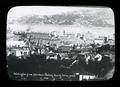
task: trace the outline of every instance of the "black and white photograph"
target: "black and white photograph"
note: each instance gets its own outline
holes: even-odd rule
[[[6,35],[6,48],[7,72],[10,79],[18,81],[102,81],[111,79],[114,75],[115,69],[115,26],[114,13],[112,9],[108,7],[88,6],[17,6],[11,8],[8,12],[7,16]]]

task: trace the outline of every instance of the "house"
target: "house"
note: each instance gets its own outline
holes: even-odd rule
[[[9,52],[11,52],[11,54],[13,54],[17,57],[21,58],[21,56],[29,56],[29,49],[27,48],[21,49],[23,48],[16,48],[18,49],[13,49]]]
[[[54,52],[50,51],[51,52],[46,53],[46,58],[49,59],[53,59],[57,60],[57,56]]]
[[[11,40],[10,40],[8,41],[7,42],[7,47],[13,47],[11,46],[21,47],[26,46],[24,41]]]

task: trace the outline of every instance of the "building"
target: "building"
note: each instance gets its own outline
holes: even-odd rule
[[[69,37],[75,37],[75,34],[71,33],[67,33],[66,36]]]
[[[109,45],[115,45],[115,41],[113,39],[109,39],[108,42]]]
[[[71,37],[71,34],[68,38],[68,36],[60,36],[59,38],[63,46],[64,45],[77,45],[84,44],[84,41],[80,39],[75,36],[72,35]]]
[[[84,34],[84,40],[94,40],[94,35],[90,32],[88,30],[88,32]]]
[[[14,47],[12,46],[21,47],[26,46],[24,41],[11,40],[10,40],[8,41],[7,42],[7,47]]]
[[[15,55],[17,57],[21,58],[21,56],[29,56],[29,49],[27,48],[22,49],[24,48],[15,48],[17,49],[12,49],[10,52],[10,53]]]
[[[79,81],[86,80],[88,80],[95,79],[95,75],[79,75]]]
[[[108,37],[104,36],[99,36],[98,38],[105,40],[104,41],[104,43],[107,43],[108,39]]]
[[[77,33],[76,37],[80,39],[82,39],[82,34],[78,33]]]
[[[83,40],[85,41],[86,45],[89,44],[93,44],[94,42],[94,35],[90,32],[89,31],[83,35]]]
[[[41,39],[46,40],[50,40],[50,38],[49,33],[39,33],[33,32],[31,33],[26,33],[27,35],[27,37],[28,39],[31,35],[31,39]]]
[[[53,31],[49,34],[52,35],[54,37],[58,37],[58,32],[57,31]]]
[[[108,36],[108,44],[113,45],[115,45],[115,34],[111,34],[113,35]]]
[[[95,38],[94,42],[96,43],[94,44],[98,44],[102,45],[108,43],[109,40],[108,37],[102,36],[97,37],[99,38]]]
[[[95,38],[97,39],[94,39],[94,43],[96,44],[103,45],[104,43],[104,39],[99,38]]]
[[[31,38],[30,39],[31,42],[36,42],[34,43],[39,45],[42,44],[47,44],[48,42],[52,42],[51,43],[58,40],[56,37],[56,39],[52,39],[49,34],[50,33],[27,33],[27,39]]]
[[[115,40],[115,34],[110,35],[108,37],[108,41],[110,39]]]
[[[59,52],[70,52],[72,49],[72,47],[70,46],[60,46],[58,49]]]
[[[90,44],[94,44],[94,40],[90,39],[88,39],[85,41],[86,45]]]

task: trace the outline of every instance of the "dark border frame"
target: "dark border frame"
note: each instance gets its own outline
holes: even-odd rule
[[[52,82],[38,82],[40,81],[36,82],[32,81],[33,82],[14,81],[10,79],[9,78],[7,74],[6,65],[6,34],[7,14],[9,10],[13,7],[18,6],[102,6],[109,7],[113,10],[115,18],[115,31],[117,31],[118,25],[117,27],[118,23],[118,18],[119,20],[118,13],[119,9],[117,5],[115,5],[114,1],[104,0],[77,0],[79,1],[73,0],[53,0],[55,1],[51,0],[40,0],[42,1],[38,0],[39,1],[31,0],[23,0],[25,1],[19,0],[8,0],[10,1],[3,2],[1,3],[0,10],[0,36],[1,34],[0,39],[0,46],[1,44],[0,51],[0,55],[1,53],[0,60],[0,81],[4,82],[3,86],[7,84],[8,86],[12,85],[13,86],[56,86],[54,85],[59,86],[74,86],[79,85],[84,86],[88,85],[86,86],[113,86],[111,85],[115,86],[113,82],[116,82],[119,77],[118,69],[119,65],[118,66],[119,62],[119,54],[118,56],[116,52],[115,51],[116,55],[115,64],[115,72],[113,78],[107,81],[98,81],[86,82],[88,81],[84,82],[56,82],[58,81]],[[116,34],[115,37],[119,39],[117,35],[119,33],[114,33]],[[115,47],[117,45],[117,41],[116,43]],[[119,47],[118,45],[117,49]]]

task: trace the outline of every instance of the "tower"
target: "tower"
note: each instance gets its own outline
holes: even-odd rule
[[[63,30],[63,35],[65,35],[65,30]]]

